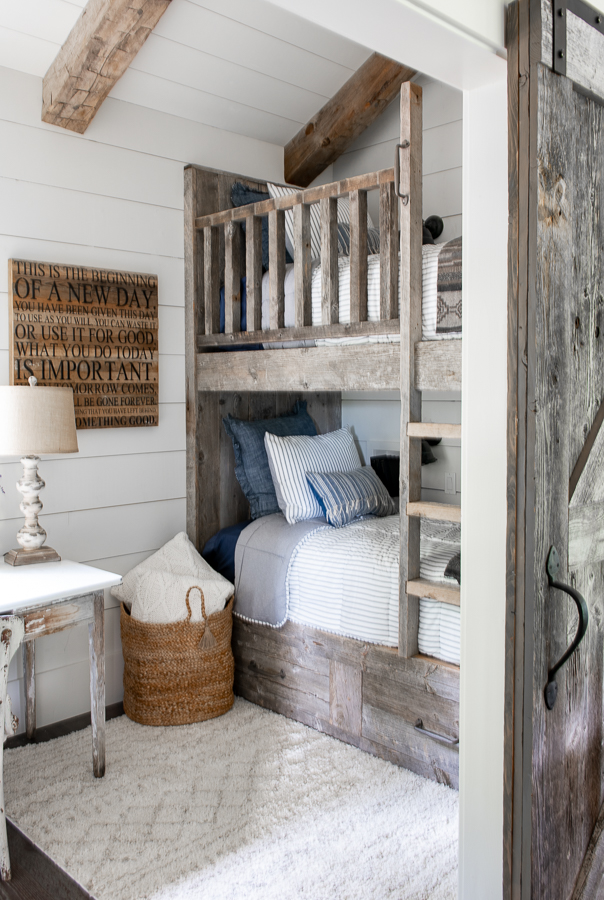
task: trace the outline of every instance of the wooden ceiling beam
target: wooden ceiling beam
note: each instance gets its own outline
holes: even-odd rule
[[[42,120],[50,124],[58,125],[81,134],[85,132],[107,95],[128,67],[169,5],[172,0],[89,0],[44,78]]]
[[[367,127],[373,123],[396,96],[402,83],[409,80],[416,74],[414,70],[374,52],[343,86],[295,136],[285,147],[284,162],[284,176],[286,182],[301,187],[306,187],[345,151],[350,145]]]

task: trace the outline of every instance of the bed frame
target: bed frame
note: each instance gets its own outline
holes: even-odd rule
[[[421,437],[460,437],[460,426],[421,424],[421,390],[461,390],[461,341],[421,342],[422,245],[422,88],[408,83],[401,87],[400,174],[391,169],[305,190],[285,197],[233,210],[229,194],[236,180],[266,192],[266,183],[230,173],[193,166],[185,168],[185,254],[187,449],[187,531],[199,550],[217,530],[245,519],[250,511],[234,474],[233,448],[220,420],[228,413],[243,419],[267,418],[289,411],[296,399],[304,397],[320,434],[341,427],[341,391],[401,389],[401,534],[399,647],[394,649],[356,641],[290,622],[280,629],[234,620],[235,690],[245,698],[431,778],[458,786],[459,668],[418,654],[419,597],[428,597],[459,605],[459,590],[419,580],[419,517],[460,522],[459,507],[421,502]],[[380,321],[367,322],[367,191],[379,190],[381,278]],[[351,220],[351,324],[339,325],[337,247],[337,197],[349,196]],[[391,333],[400,331],[402,343],[220,352],[238,344]],[[311,325],[310,204],[321,204],[322,325]],[[295,236],[295,326],[284,328],[285,209],[293,209]],[[270,328],[261,330],[261,217],[269,218]],[[247,332],[241,332],[240,280],[247,276]],[[221,284],[225,291],[225,334],[219,334],[219,300]],[[399,246],[402,305],[398,320],[397,275]]]

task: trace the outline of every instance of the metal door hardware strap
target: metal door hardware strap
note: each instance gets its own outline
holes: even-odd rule
[[[604,35],[604,15],[582,0],[552,0],[553,10],[553,70],[560,75],[566,75],[567,52],[567,16],[569,12],[580,18],[589,25]]]

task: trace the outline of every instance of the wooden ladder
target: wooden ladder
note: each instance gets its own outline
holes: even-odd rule
[[[401,87],[400,143],[400,184],[396,186],[402,199],[399,204],[401,255],[400,277],[401,281],[401,435],[400,458],[400,503],[401,533],[399,588],[399,655],[409,658],[418,655],[419,599],[425,597],[460,606],[460,591],[458,586],[437,584],[420,578],[420,518],[458,523],[462,520],[459,506],[421,501],[421,440],[428,438],[461,438],[461,425],[425,423],[421,422],[421,393],[415,386],[415,347],[422,339],[422,101],[421,88],[408,82]]]

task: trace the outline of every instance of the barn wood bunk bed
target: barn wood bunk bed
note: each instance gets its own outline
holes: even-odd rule
[[[418,653],[419,598],[428,597],[459,606],[459,588],[420,580],[420,517],[459,523],[460,508],[421,501],[421,437],[460,437],[460,426],[421,423],[421,390],[461,390],[461,340],[422,341],[422,88],[408,83],[401,87],[400,185],[391,169],[232,209],[231,188],[236,181],[263,192],[267,184],[229,173],[189,165],[185,170],[185,244],[187,451],[187,530],[198,550],[219,530],[249,518],[248,504],[234,474],[234,450],[221,421],[229,413],[241,419],[269,418],[289,411],[296,399],[305,398],[319,434],[341,428],[341,391],[401,389],[399,636],[398,648],[379,646],[287,621],[281,629],[234,619],[235,690],[245,698],[431,778],[458,786],[459,667]],[[380,191],[380,321],[367,321],[367,191]],[[339,323],[336,203],[339,196],[350,197],[350,324]],[[311,297],[310,204],[321,205],[321,324],[312,324]],[[295,325],[284,328],[284,213],[294,209]],[[399,334],[400,343],[246,350],[245,346],[306,339]],[[269,216],[270,323],[262,330],[261,216]],[[245,274],[247,286],[247,331],[241,332],[241,278]],[[220,285],[224,285],[224,333],[220,333]],[[400,246],[401,320],[398,316],[397,277]]]

